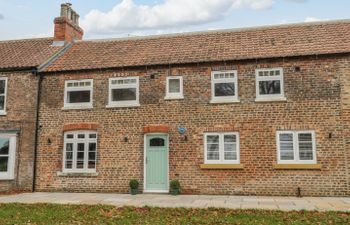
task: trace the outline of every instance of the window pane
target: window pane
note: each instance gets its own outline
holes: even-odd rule
[[[299,148],[299,159],[302,160],[313,160],[313,151],[312,134],[310,133],[300,133],[298,134]]]
[[[84,162],[82,161],[77,161],[77,165],[76,168],[79,169],[83,169],[84,167]]]
[[[237,153],[236,146],[235,142],[234,144],[226,144],[225,142],[224,147],[224,160],[237,160]]]
[[[233,82],[231,83],[215,83],[215,95],[216,97],[229,96],[235,96],[235,86]]]
[[[72,169],[72,161],[66,161],[65,164],[65,168],[68,169]]]
[[[73,139],[74,137],[74,135],[72,134],[67,134],[66,137],[68,139]]]
[[[94,152],[89,152],[89,153],[88,157],[89,161],[97,159],[96,158],[96,153]]]
[[[4,80],[0,80],[0,94],[4,94],[5,93],[6,81]]]
[[[273,80],[269,81],[259,81],[259,93],[260,95],[277,94],[281,94],[281,87],[280,80]]]
[[[208,135],[207,138],[207,143],[219,143],[219,135]]]
[[[0,172],[7,172],[8,170],[8,157],[0,157]]]
[[[80,151],[84,151],[84,143],[78,143],[77,146],[77,150]]]
[[[96,165],[95,161],[89,161],[88,164],[88,168],[91,169],[95,169],[95,165],[96,167],[95,163]]]
[[[169,79],[169,93],[180,93],[180,79]]]
[[[84,159],[84,152],[78,152],[77,155],[77,160],[79,161],[83,161]]]
[[[93,152],[96,151],[96,143],[89,143],[89,152]]]
[[[9,153],[9,141],[11,141],[7,138],[0,138],[0,155],[8,155]]]
[[[224,135],[224,142],[236,142],[236,135]]]
[[[89,134],[89,138],[92,139],[94,139],[98,136],[95,134]]]
[[[68,152],[69,151],[73,151],[73,144],[71,143],[67,143],[66,146],[66,151]]]
[[[124,89],[112,89],[112,101],[127,101],[136,100],[136,95],[137,89],[135,88],[128,88]]]
[[[279,135],[280,141],[280,160],[294,160],[293,135],[294,134],[281,134]]]
[[[152,138],[150,141],[150,146],[153,147],[160,147],[165,146],[165,140],[162,138]]]
[[[89,103],[90,101],[90,91],[70,91],[67,93],[68,97],[68,103]]]
[[[78,139],[84,139],[85,138],[85,134],[78,134]]]
[[[207,160],[218,160],[220,159],[219,150],[219,135],[209,135],[205,138],[207,138]]]
[[[4,104],[5,100],[5,96],[0,96],[0,110],[4,110],[4,106],[5,108]]]

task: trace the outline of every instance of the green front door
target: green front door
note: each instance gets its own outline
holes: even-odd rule
[[[156,192],[163,192],[168,191],[168,159],[169,161],[168,152],[168,135],[156,135],[152,134],[146,136],[145,153],[145,164],[146,172],[145,170],[146,175],[145,180],[145,191]]]

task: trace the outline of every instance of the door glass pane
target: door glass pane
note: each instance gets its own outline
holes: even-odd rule
[[[180,93],[180,79],[169,79],[169,93]]]
[[[280,134],[279,136],[280,140],[280,160],[294,160],[294,153],[293,138],[293,134],[291,133],[289,134]]]
[[[233,82],[231,83],[215,83],[214,88],[215,86],[215,96],[218,97],[231,96],[235,96],[235,86]]]
[[[90,101],[90,91],[88,90],[86,91],[70,91],[67,93],[68,97],[68,103],[89,103]]]
[[[135,88],[127,88],[123,89],[112,89],[112,101],[127,101],[136,100],[136,95],[137,89]]]
[[[313,160],[313,151],[312,134],[310,133],[300,133],[298,134],[299,150],[299,156],[300,160]]]
[[[0,172],[7,172],[8,170],[8,157],[0,157]]]
[[[0,138],[0,155],[8,155],[9,153],[9,143],[10,139],[8,138]]]
[[[153,147],[161,147],[165,146],[165,140],[162,138],[154,138],[150,139],[150,146]]]
[[[259,81],[259,93],[260,95],[277,94],[281,94],[281,85],[280,80],[273,80],[269,81]]]

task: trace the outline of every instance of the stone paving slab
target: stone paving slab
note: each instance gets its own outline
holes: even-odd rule
[[[211,207],[237,209],[256,209],[279,210],[287,211],[298,210],[338,211],[345,211],[350,212],[350,197],[303,197],[305,198],[289,197],[259,196],[225,196],[203,195],[185,195],[173,196],[165,194],[141,194],[133,196],[128,194],[94,193],[53,193],[37,192],[35,193],[27,193],[4,196],[0,196],[0,203],[44,203],[67,204],[106,204],[119,207],[126,206],[133,206],[140,207],[144,206],[165,207],[206,208]]]

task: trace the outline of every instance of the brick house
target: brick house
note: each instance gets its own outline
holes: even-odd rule
[[[65,53],[41,72],[43,77],[39,109],[40,130],[39,135],[36,186],[39,191],[106,192],[128,193],[128,180],[135,178],[141,182],[140,192],[169,192],[169,180],[180,179],[183,193],[263,195],[296,195],[299,190],[303,196],[349,196],[349,172],[350,47],[350,20],[206,32],[106,40],[87,40],[74,42]]]
[[[62,4],[61,17],[55,18],[55,36],[51,38],[39,38],[19,40],[0,41],[0,192],[19,191],[30,191],[34,189],[34,185],[36,145],[37,141],[36,136],[37,124],[38,116],[37,112],[39,87],[41,82],[41,76],[39,71],[47,67],[51,61],[62,54],[73,40],[80,40],[84,32],[75,26],[79,18],[75,12],[70,9],[70,5]],[[72,20],[68,20],[64,13],[68,14],[69,8]]]

